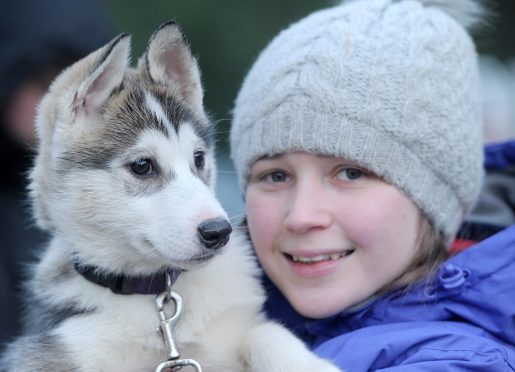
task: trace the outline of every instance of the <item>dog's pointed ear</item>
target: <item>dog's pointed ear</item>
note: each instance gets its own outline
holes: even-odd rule
[[[73,97],[72,108],[73,114],[83,113],[87,115],[98,111],[106,101],[113,90],[120,86],[129,63],[130,57],[130,34],[122,33],[105,46],[90,55],[80,62],[84,63],[90,66],[77,89]]]
[[[197,112],[203,112],[203,92],[201,82],[200,71],[196,60],[192,54],[189,44],[180,27],[173,21],[164,24],[154,33],[149,42],[146,53],[140,61],[140,68],[146,69],[146,71],[152,80],[168,86],[174,93],[178,93],[183,100],[188,104]]]

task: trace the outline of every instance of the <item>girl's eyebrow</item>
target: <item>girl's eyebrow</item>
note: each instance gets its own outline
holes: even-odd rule
[[[256,162],[258,161],[275,160],[279,159],[285,156],[285,154],[283,153],[279,153],[281,154],[267,155],[262,156],[256,160]]]

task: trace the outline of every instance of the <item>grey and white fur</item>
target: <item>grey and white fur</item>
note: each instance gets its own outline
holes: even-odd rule
[[[74,264],[95,266],[99,273],[130,276],[148,276],[173,267],[184,271],[172,287],[184,298],[184,312],[173,334],[181,356],[197,360],[205,371],[260,371],[331,372],[339,370],[308,351],[303,344],[281,326],[265,320],[260,311],[265,296],[258,280],[258,269],[245,238],[235,231],[226,246],[208,247],[199,238],[198,227],[207,220],[227,221],[227,216],[214,196],[215,170],[213,127],[203,108],[203,94],[198,66],[179,27],[172,22],[162,26],[152,37],[136,68],[129,67],[130,36],[123,34],[67,69],[54,81],[41,103],[36,123],[40,147],[30,177],[30,192],[38,225],[54,236],[34,269],[27,297],[28,314],[25,334],[8,346],[1,359],[0,371],[151,371],[166,358],[165,344],[156,330],[160,321],[154,305],[155,296],[142,294],[120,295],[87,280],[75,270]]]

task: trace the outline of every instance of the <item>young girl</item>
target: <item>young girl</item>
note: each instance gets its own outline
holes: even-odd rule
[[[406,371],[441,371],[446,370],[515,371],[515,227],[508,228],[451,258],[450,248],[459,228],[478,198],[483,178],[483,160],[477,55],[472,40],[464,28],[474,26],[482,9],[473,1],[358,0],[311,14],[279,34],[260,55],[245,80],[236,101],[231,136],[231,152],[246,201],[248,231],[264,273],[269,296],[266,308],[268,315],[288,326],[317,353],[349,371],[387,370]]]

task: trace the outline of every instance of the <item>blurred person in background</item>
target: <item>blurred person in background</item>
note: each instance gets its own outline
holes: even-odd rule
[[[0,178],[0,343],[7,341],[19,332],[23,293],[21,283],[24,272],[24,266],[37,253],[38,247],[45,242],[45,236],[32,223],[30,208],[26,201],[26,174],[31,164],[35,138],[33,123],[38,103],[54,77],[64,68],[110,40],[114,34],[106,11],[99,0],[60,0],[48,1],[30,0],[3,4],[0,25],[0,75],[2,83],[0,87],[0,157],[3,168]]]

